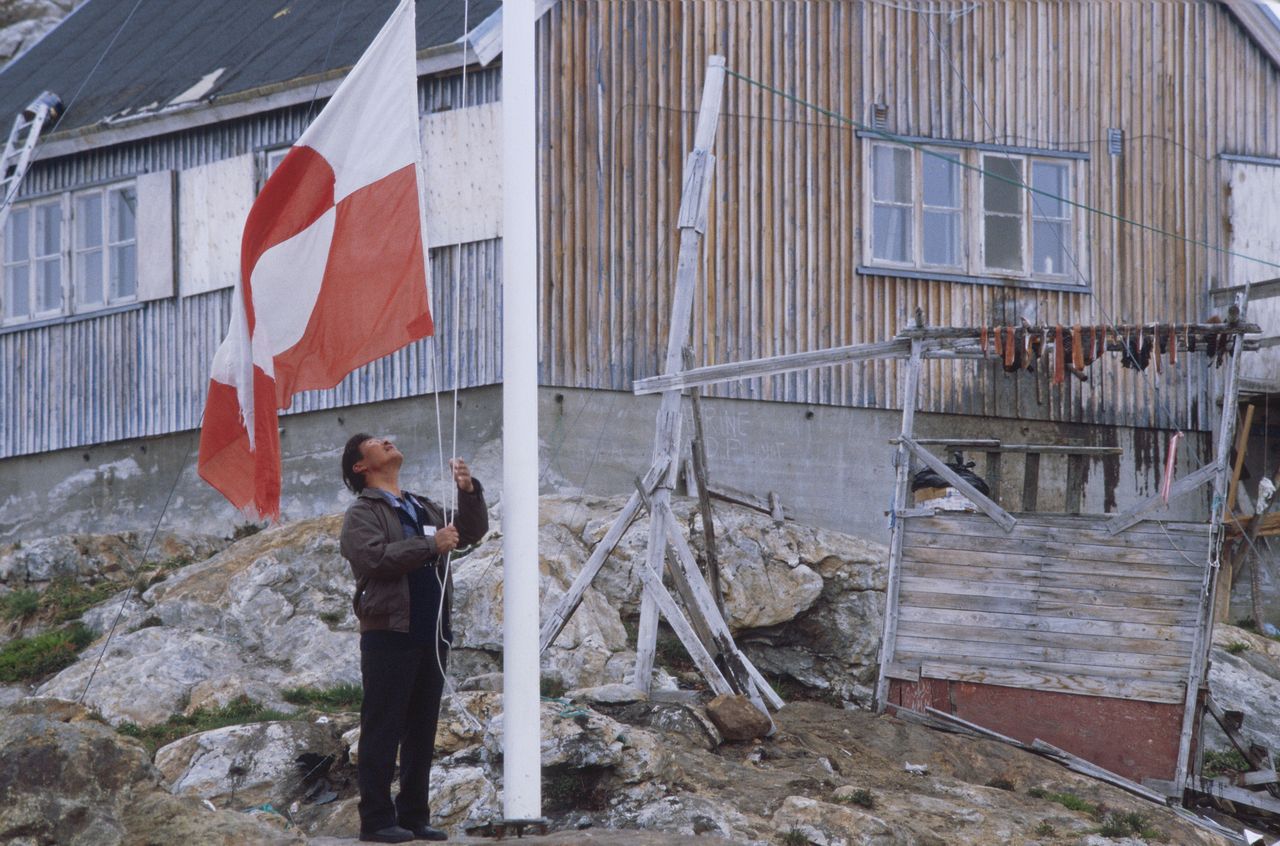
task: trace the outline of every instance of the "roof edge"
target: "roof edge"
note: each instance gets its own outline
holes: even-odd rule
[[[102,122],[63,133],[53,132],[38,147],[39,158],[44,159],[73,154],[101,147],[141,140],[288,107],[331,96],[352,68],[347,67],[315,74],[190,104],[185,108],[151,114],[108,124]],[[481,61],[468,43],[465,60],[456,42],[418,51],[416,73],[420,77],[457,69]]]
[[[1278,69],[1280,69],[1280,28],[1269,9],[1254,0],[1219,0],[1236,19],[1254,42]]]

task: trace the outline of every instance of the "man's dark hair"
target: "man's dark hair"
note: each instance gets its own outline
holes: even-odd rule
[[[366,486],[365,474],[354,472],[354,465],[362,459],[361,444],[374,436],[367,433],[358,433],[349,438],[345,446],[342,458],[342,475],[345,486],[356,494],[361,493]]]

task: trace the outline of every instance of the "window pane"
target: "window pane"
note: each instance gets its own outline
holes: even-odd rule
[[[102,196],[101,192],[81,196],[77,198],[75,214],[76,222],[76,248],[81,249],[97,247],[101,246],[103,237]]]
[[[923,201],[925,205],[938,207],[959,208],[959,182],[960,168],[958,164],[958,157],[950,155],[943,157],[933,153],[925,152],[922,156],[922,165]]]
[[[135,216],[136,206],[136,196],[133,188],[125,188],[109,192],[111,213],[110,230],[110,240],[114,243],[134,240],[136,236]]]
[[[1017,271],[1023,271],[1022,242],[1022,221],[1018,217],[998,215],[985,215],[984,261],[988,268]]]
[[[1069,235],[1068,223],[1058,222],[1035,221],[1033,228],[1033,272],[1045,274],[1065,274],[1069,271],[1066,252]]]
[[[1001,156],[983,156],[983,167],[985,172],[983,176],[984,211],[1006,214],[1023,214],[1022,161]]]
[[[50,259],[37,261],[37,291],[38,303],[37,310],[43,312],[60,309],[62,305],[61,257],[57,257]]]
[[[878,145],[873,148],[873,199],[881,201],[905,203],[913,203],[911,149]]]
[[[1057,198],[1070,199],[1070,188],[1068,178],[1068,167],[1064,165],[1036,162],[1032,163],[1032,186],[1038,192],[1032,195],[1032,208],[1035,216],[1061,218],[1069,217],[1069,206]]]
[[[29,265],[24,264],[5,268],[5,317],[11,317],[25,316],[30,313]]]
[[[955,266],[960,266],[960,228],[961,218],[959,212],[924,211],[922,239],[923,259],[925,264]]]
[[[873,210],[873,258],[899,262],[911,261],[912,250],[911,243],[910,207],[876,205]]]
[[[101,248],[76,253],[75,262],[75,272],[78,292],[78,302],[87,305],[100,304],[104,302],[103,279],[103,257]]]
[[[36,256],[55,256],[61,253],[61,206],[57,203],[42,204],[36,207]]]
[[[111,264],[111,290],[113,299],[132,297],[136,292],[136,245],[130,244],[110,248]]]
[[[7,262],[14,262],[27,261],[29,257],[30,210],[26,208],[12,210],[7,223],[5,235],[5,258]]]

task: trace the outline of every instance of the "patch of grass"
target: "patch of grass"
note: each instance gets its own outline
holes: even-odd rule
[[[363,691],[361,685],[357,684],[344,683],[325,689],[300,687],[282,690],[282,698],[288,703],[327,712],[335,712],[359,710],[363,699]]]
[[[1258,631],[1258,626],[1255,620],[1251,617],[1246,617],[1236,621],[1234,625],[1239,628],[1249,631]]]
[[[1027,791],[1028,795],[1034,798],[1044,799],[1061,805],[1069,810],[1083,813],[1098,819],[1100,815],[1099,807],[1071,793],[1066,792],[1056,793],[1037,787],[1033,787]]]
[[[77,653],[94,640],[94,634],[79,622],[60,629],[49,631],[30,638],[18,638],[0,647],[0,682],[30,682],[63,669],[75,661]]]
[[[1248,644],[1243,642],[1231,642],[1224,647],[1229,654],[1238,655],[1246,651],[1250,648]]]
[[[875,802],[874,797],[870,790],[864,788],[852,791],[841,797],[840,801],[868,809],[875,808]]]
[[[989,780],[986,784],[986,786],[1007,791],[1015,791],[1015,784],[1010,780],[1000,775]]]
[[[1232,774],[1250,771],[1252,767],[1245,757],[1234,746],[1225,749],[1211,750],[1206,750],[1203,757],[1202,776],[1206,778],[1227,774]]]
[[[1104,815],[1102,819],[1099,834],[1109,838],[1121,838],[1135,835],[1149,841],[1161,841],[1165,838],[1162,833],[1151,827],[1143,814],[1136,812],[1112,812]]]
[[[155,568],[162,571],[171,572],[180,569],[193,563],[192,557],[188,555],[183,554],[174,556],[158,563]]]
[[[345,618],[345,614],[340,612],[323,612],[318,615],[320,620],[330,626],[340,624]]]
[[[39,605],[39,593],[34,590],[14,590],[0,599],[0,617],[10,620],[21,620],[36,612]]]
[[[809,846],[810,842],[809,838],[798,828],[793,828],[779,835],[779,842],[785,846]]]
[[[96,585],[84,585],[70,578],[60,578],[52,581],[39,597],[39,607],[41,612],[47,614],[52,623],[61,623],[79,618],[86,610],[109,598],[120,590],[119,586],[107,580]]]
[[[234,541],[238,541],[256,534],[262,531],[267,525],[250,522],[248,522],[235,526],[231,538]]]
[[[183,714],[173,714],[163,723],[145,728],[129,722],[122,723],[116,728],[119,733],[140,740],[152,755],[159,748],[183,737],[200,732],[223,727],[248,723],[290,720],[290,716],[274,709],[270,709],[247,697],[242,696],[219,708],[201,708],[189,715]]]
[[[1038,837],[1055,837],[1057,832],[1054,826],[1046,820],[1042,820],[1033,830],[1033,834]]]

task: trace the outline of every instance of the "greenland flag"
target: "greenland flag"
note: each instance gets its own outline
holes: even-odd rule
[[[295,392],[332,387],[354,369],[433,332],[428,302],[416,78],[414,0],[402,0],[361,59],[271,176],[250,211],[243,231],[240,276],[227,335],[214,358],[200,441],[198,473],[237,507],[279,520],[281,477],[277,409],[287,408]]]

